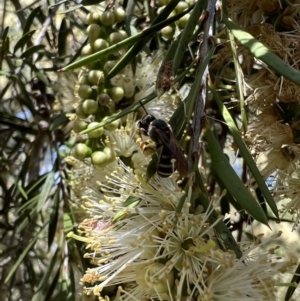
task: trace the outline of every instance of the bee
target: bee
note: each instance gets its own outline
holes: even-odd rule
[[[156,119],[152,114],[146,114],[137,124],[139,133],[149,137],[155,144],[157,149],[161,147],[161,154],[159,160],[157,168],[157,174],[161,177],[167,177],[171,176],[174,171],[174,166],[181,176],[186,176],[188,172],[188,165],[187,160],[184,155],[182,151],[178,142],[174,136],[173,132],[170,125],[162,119]],[[171,162],[175,159],[175,165]]]

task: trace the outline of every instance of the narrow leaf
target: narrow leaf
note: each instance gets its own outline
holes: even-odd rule
[[[57,248],[51,258],[51,260],[48,266],[47,267],[46,271],[44,271],[42,279],[39,282],[39,284],[34,295],[32,299],[32,301],[39,301],[43,299],[41,298],[43,289],[47,287],[49,284],[49,280],[52,275],[53,275],[53,271],[57,270],[58,269],[59,271],[59,266],[57,260],[60,250],[61,249]]]
[[[58,40],[58,52],[59,56],[61,56],[65,55],[66,51],[67,40],[68,34],[68,28],[66,20],[66,18],[64,17],[61,22],[60,29],[59,27]]]
[[[29,32],[30,29],[33,23],[34,18],[36,17],[39,12],[40,12],[41,6],[39,6],[37,7],[31,11],[31,12],[27,18],[25,25],[24,24],[23,35],[24,35],[28,32]]]
[[[218,93],[211,84],[209,89],[212,91],[214,98],[225,121],[231,134],[241,153],[255,180],[261,191],[266,201],[277,218],[279,218],[278,209],[274,200],[271,194],[254,161],[248,149],[239,133],[234,121],[225,105],[223,103]]]
[[[200,15],[202,14],[204,8],[206,8],[207,4],[207,0],[203,1],[197,1],[195,6],[188,20],[187,24],[186,24],[179,41],[178,46],[176,50],[175,55],[173,55],[173,73],[176,74],[179,66],[184,55],[188,45],[190,42],[194,32],[196,25],[201,22],[199,22]]]
[[[40,196],[37,207],[37,212],[41,212],[40,211],[44,206],[49,196],[54,183],[54,176],[53,172],[49,172],[47,176],[47,178],[42,190]]]
[[[26,58],[39,51],[40,50],[45,48],[45,46],[43,45],[37,45],[29,47],[26,51],[21,54],[21,58]]]
[[[300,72],[295,69],[285,62],[272,52],[265,46],[251,35],[242,29],[223,13],[223,18],[222,20],[238,41],[250,51],[254,56],[262,61],[274,70],[279,74],[285,77],[293,82],[298,85],[300,85]]]
[[[287,301],[291,300],[292,296],[294,293],[296,289],[300,282],[300,265],[298,265],[292,278],[291,283],[295,285],[288,287],[284,300]]]
[[[32,36],[35,32],[35,30],[31,30],[33,31],[28,32],[21,37],[16,44],[14,48],[14,52],[15,54],[17,50],[24,47],[26,43],[30,40]]]
[[[229,229],[225,224],[223,220],[219,220],[219,221],[214,227],[215,230],[218,235],[217,236],[224,244],[226,249],[230,249],[231,250],[236,254],[236,258],[241,258],[243,254],[242,253],[239,246],[236,242],[232,235],[232,234]],[[212,208],[211,203],[208,199],[206,192],[205,186],[204,186],[199,169],[195,168],[195,178],[198,185],[200,189],[199,188],[199,193],[198,197],[201,204],[204,207],[205,211],[211,210],[209,211],[211,212],[208,216],[208,218],[210,222],[210,224],[214,224],[219,218],[218,213]]]
[[[48,248],[49,250],[52,244],[56,233],[58,221],[59,213],[59,200],[60,202],[59,190],[57,190],[53,198],[52,199],[52,203],[49,220],[48,235]]]
[[[225,186],[227,190],[244,209],[257,220],[262,223],[268,226],[268,220],[264,212],[247,188],[246,188],[237,175],[228,161],[212,131],[208,128],[205,135],[208,143],[209,152],[212,160],[212,165],[215,172]]]
[[[4,279],[4,283],[7,283],[11,278],[14,274],[22,262],[28,254],[30,250],[34,245],[38,239],[40,235],[47,225],[44,225],[35,235],[32,239],[28,244],[22,253],[21,253],[16,262],[10,269],[10,270],[5,280]]]

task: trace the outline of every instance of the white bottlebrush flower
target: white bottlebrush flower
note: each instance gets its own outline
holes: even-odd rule
[[[234,253],[220,250],[213,231],[213,226],[208,221],[209,213],[189,214],[191,204],[192,186],[189,187],[187,194],[183,192],[172,178],[162,178],[155,176],[146,182],[142,173],[138,171],[134,172],[119,160],[118,167],[98,186],[101,193],[93,191],[90,195],[86,195],[84,206],[90,217],[81,224],[80,228],[85,237],[77,237],[73,234],[69,235],[87,242],[87,252],[85,256],[96,266],[87,271],[82,281],[90,283],[90,287],[85,288],[86,293],[92,293],[102,298],[107,298],[108,291],[112,294],[111,289],[116,288],[113,292],[114,300],[128,301],[133,300],[208,300],[215,301],[231,299],[232,300],[274,300],[275,283],[272,278],[276,272],[282,271],[286,264],[282,262],[270,252],[260,253],[257,242],[248,248],[241,259],[237,259]],[[181,213],[176,213],[177,206],[184,201]]]
[[[293,217],[294,223],[293,230],[296,229],[300,222],[300,188],[299,183],[300,179],[299,162],[298,160],[294,171],[290,174],[283,172],[279,172],[276,181],[272,190],[274,195],[274,197],[277,202],[281,202],[282,207],[280,210],[281,218],[284,218],[288,213]]]
[[[138,152],[140,153],[141,151],[137,143],[136,144],[137,129],[135,125],[135,119],[134,115],[128,115],[127,119],[126,120],[126,125],[116,130],[112,131],[105,131],[105,133],[109,138],[110,143],[114,150],[117,156],[128,157],[132,156],[133,154]]]
[[[148,95],[154,91],[154,85],[158,71],[159,65],[162,59],[161,55],[155,56],[154,58],[143,55],[141,62],[136,65],[135,75],[133,73],[131,65],[127,65],[122,71],[111,79],[111,85],[122,87],[124,91],[124,95],[126,98],[130,98],[134,96],[136,102]],[[139,92],[136,93],[136,87],[138,88]]]
[[[283,149],[277,150],[272,149],[260,153],[256,161],[258,168],[262,175],[265,179],[272,175],[275,172],[279,170],[290,172],[293,167],[293,161],[290,155]]]

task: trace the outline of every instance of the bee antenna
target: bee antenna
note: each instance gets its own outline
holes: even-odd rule
[[[141,101],[139,101],[141,106],[144,110],[147,115],[148,113]]]

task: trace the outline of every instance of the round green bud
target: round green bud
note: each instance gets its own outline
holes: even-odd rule
[[[123,99],[124,95],[124,91],[122,87],[113,87],[111,90],[111,98],[114,102],[118,102]]]
[[[114,10],[115,21],[116,23],[120,23],[124,21],[126,13],[125,12],[123,8],[121,7],[119,7]]]
[[[91,45],[89,44],[88,44],[84,46],[81,51],[81,55],[83,56],[87,56],[93,54],[93,49]]]
[[[118,119],[110,123],[105,125],[104,128],[105,130],[109,131],[113,131],[117,129],[118,129],[120,122],[120,120]],[[106,118],[103,118],[102,122],[103,120],[103,122],[108,119],[108,117],[104,117]]]
[[[101,136],[102,136],[102,135],[104,131],[105,130],[101,127],[99,128],[98,128],[88,133],[89,138],[97,138]],[[97,122],[92,122],[88,125],[87,129],[90,129],[95,127],[99,125],[99,123]]]
[[[178,13],[182,12],[189,7],[187,3],[184,1],[179,1],[179,2],[175,8],[176,13]]]
[[[162,37],[166,40],[169,40],[173,38],[175,30],[172,26],[167,26],[165,27],[161,30]]]
[[[95,114],[97,112],[98,108],[98,104],[95,100],[91,99],[86,99],[82,104],[83,111],[88,115]]]
[[[106,154],[104,152],[100,151],[95,151],[97,152],[94,152],[91,156],[93,164],[97,166],[98,167],[105,167],[109,162],[109,161]]]
[[[109,47],[109,43],[105,40],[100,38],[98,39],[96,39],[93,45],[95,51],[100,51]]]
[[[86,23],[89,24],[98,23],[100,20],[100,15],[96,12],[92,13],[89,13],[86,18]]]
[[[122,41],[123,39],[123,35],[118,32],[114,32],[110,34],[108,38],[108,43],[111,45],[113,45]]]
[[[108,61],[105,63],[103,68],[105,73],[109,73],[113,67],[117,64],[117,61],[111,60],[109,61]]]
[[[79,77],[78,84],[80,85],[84,85],[89,84],[88,80],[88,76],[87,74],[83,74]]]
[[[128,36],[127,32],[123,30],[119,30],[118,33],[122,35],[123,39],[123,40],[127,38],[128,38]]]
[[[81,103],[80,105],[78,105],[75,111],[76,115],[78,119],[85,119],[89,116],[85,113],[84,114],[83,108]]]
[[[104,73],[102,71],[98,70],[91,70],[88,74],[88,81],[93,85],[98,85],[104,82]]]
[[[74,121],[73,126],[73,130],[75,133],[79,133],[87,128],[87,123],[85,121],[81,120],[78,120],[78,119]]]
[[[90,148],[86,145],[83,143],[79,143],[75,145],[72,151],[72,155],[76,158],[80,160],[84,160],[83,159],[90,156],[92,152]]]
[[[187,23],[189,18],[190,18],[190,14],[187,14],[185,15],[177,21],[177,24],[180,29],[183,29]]]
[[[92,24],[88,26],[87,31],[88,37],[89,35],[90,40],[94,41],[100,36],[101,30],[100,26],[96,24]]]
[[[90,86],[88,85],[80,85],[78,89],[78,93],[79,97],[83,98],[81,99],[85,99],[89,98],[92,93],[92,90]]]
[[[102,13],[100,17],[100,20],[103,25],[109,27],[115,24],[115,16],[113,12],[111,11],[106,11]]]
[[[103,151],[105,153],[109,163],[113,162],[115,159],[115,153],[113,149],[109,147],[105,147]]]

